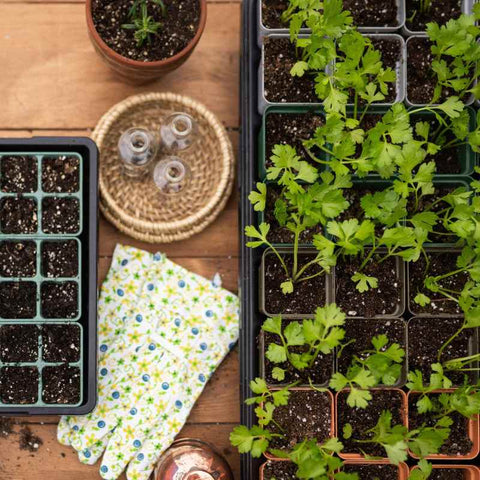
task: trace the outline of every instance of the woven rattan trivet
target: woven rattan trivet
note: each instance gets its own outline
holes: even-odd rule
[[[202,230],[212,222],[223,209],[231,193],[234,176],[234,156],[232,146],[225,129],[216,117],[201,104],[187,97],[170,93],[151,93],[130,97],[116,105],[105,114],[99,122],[92,135],[100,150],[100,170],[99,181],[101,197],[100,208],[105,217],[120,230],[137,239],[153,243],[165,243],[188,238]],[[183,111],[190,114],[197,120],[200,134],[198,140],[193,147],[181,156],[191,165],[192,181],[187,191],[177,196],[162,196],[149,176],[140,181],[130,179],[122,174],[122,164],[117,152],[117,144],[121,134],[129,128],[134,126],[157,130],[166,116],[174,111]]]

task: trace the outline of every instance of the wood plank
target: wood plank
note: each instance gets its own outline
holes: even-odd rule
[[[92,128],[104,112],[119,101],[132,94],[151,91],[171,91],[188,94],[199,99],[215,112],[225,124],[231,127],[239,127],[238,103],[240,22],[240,3],[210,4],[206,30],[196,51],[184,66],[157,82],[140,88],[124,84],[100,61],[89,42],[84,19],[84,6],[80,4],[29,3],[25,4],[1,3],[0,8],[0,64],[4,66],[0,80],[3,102],[0,114],[0,129],[79,129]]]
[[[15,428],[16,433],[12,434],[5,438],[0,438],[0,479],[5,480],[63,480],[70,478],[77,480],[96,480],[101,478],[98,472],[99,465],[89,466],[84,465],[79,462],[73,449],[60,445],[56,439],[56,427],[52,425],[29,425],[33,434],[41,438],[43,442],[37,452],[33,453],[19,449],[18,432],[22,426],[20,425]],[[212,444],[226,457],[230,464],[236,480],[240,478],[239,456],[229,444],[229,435],[234,425],[187,425],[179,435],[179,438],[199,438]],[[125,474],[120,479],[125,480]]]

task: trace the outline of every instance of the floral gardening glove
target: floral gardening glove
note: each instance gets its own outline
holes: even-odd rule
[[[127,477],[131,480],[147,480],[158,457],[171,443],[184,424],[194,404],[212,373],[221,362],[238,337],[238,299],[227,291],[169,261],[163,255],[141,252],[142,273],[134,269],[133,279],[125,282],[128,273],[119,271],[108,277],[108,292],[117,292],[111,301],[118,305],[107,311],[116,311],[126,315],[115,319],[116,328],[107,335],[111,343],[102,343],[105,337],[101,338],[99,366],[100,376],[98,405],[92,413],[83,417],[63,417],[59,426],[59,441],[72,445],[79,453],[80,459],[86,463],[94,463],[105,452],[100,470],[102,476],[107,479],[116,479],[129,463]],[[125,293],[127,286],[133,298],[123,308],[119,308],[118,291]],[[131,258],[116,259],[122,248],[116,250],[114,261],[127,267]],[[113,278],[122,279],[120,287],[114,284]],[[102,303],[109,296],[102,293]]]

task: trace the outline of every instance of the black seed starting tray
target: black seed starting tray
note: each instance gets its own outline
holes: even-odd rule
[[[96,354],[98,195],[98,152],[95,143],[86,138],[0,139],[0,414],[84,414],[92,410],[96,401]]]

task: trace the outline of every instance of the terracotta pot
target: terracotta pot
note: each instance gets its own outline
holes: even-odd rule
[[[330,439],[334,436],[335,429],[334,416],[334,398],[332,393],[327,389],[324,393],[328,395],[330,399],[330,406],[331,404],[330,415],[331,424],[330,431]],[[286,460],[274,456],[267,452],[263,455],[268,459],[277,461]],[[291,388],[290,391],[315,391],[311,388],[307,387],[297,387],[295,388]],[[281,388],[270,388],[271,391],[281,390]]]
[[[358,460],[348,460],[343,463],[346,465],[388,465],[391,463],[387,460],[378,460],[374,461]],[[409,468],[406,463],[402,462],[398,465],[398,480],[407,480],[409,475]]]
[[[466,475],[466,480],[480,480],[480,470],[477,466],[461,465],[455,465],[434,465],[432,469],[456,469],[465,471]],[[416,466],[411,469],[412,471],[419,468]]]
[[[108,65],[125,80],[130,83],[139,84],[150,82],[180,67],[189,57],[198,43],[203,33],[206,24],[207,8],[207,0],[200,0],[200,16],[198,28],[196,34],[187,46],[181,51],[172,57],[159,61],[145,62],[134,60],[124,57],[116,52],[107,45],[98,33],[95,28],[92,16],[92,0],[86,0],[86,17],[89,36],[92,43],[96,51],[103,60]]]
[[[401,412],[403,420],[403,424],[406,426],[408,425],[407,412],[407,397],[406,393],[402,390],[398,388],[374,388],[370,391],[394,391],[399,392],[402,399],[403,407]],[[335,431],[338,438],[339,427],[338,429],[338,396],[343,392],[347,392],[351,389],[345,389],[338,392],[335,396]],[[363,455],[355,453],[340,453],[339,456],[343,459],[356,461],[365,459]],[[388,457],[382,457],[385,459]]]
[[[437,454],[426,457],[427,459],[446,460],[459,460],[457,459],[467,460],[475,458],[480,452],[480,440],[479,419],[478,415],[473,419],[469,420],[469,437],[473,444],[472,449],[467,455],[461,456],[457,455]],[[449,389],[447,390],[436,390],[431,393],[450,393],[455,391],[455,389]],[[408,393],[407,409],[407,413],[409,408],[409,401],[411,394],[418,394],[419,392],[412,391]],[[416,459],[420,458],[409,451],[410,456]],[[408,414],[407,416],[407,428],[408,426]]]
[[[269,461],[262,464],[259,471],[259,480],[264,480],[264,472],[266,467],[268,463],[283,462],[291,462],[287,459],[277,459],[275,460],[269,460]]]

